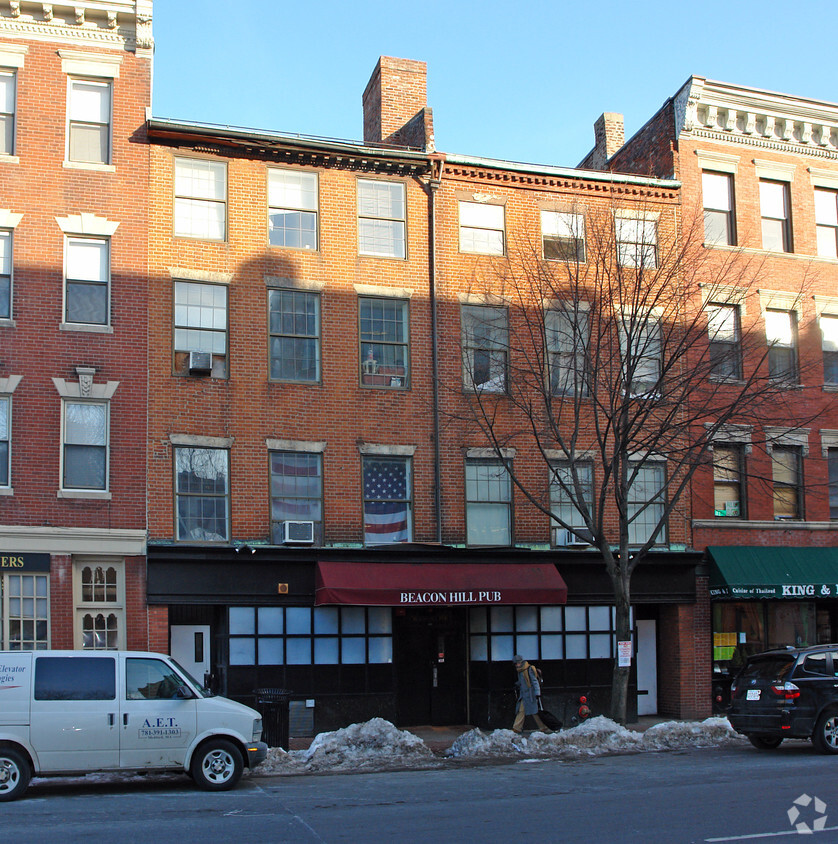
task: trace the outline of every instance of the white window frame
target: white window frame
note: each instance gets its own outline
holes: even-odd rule
[[[0,310],[0,321],[12,321],[14,312],[13,308],[14,294],[14,230],[8,228],[0,227],[0,242],[8,243],[5,249],[0,250],[0,282],[8,285],[8,312],[3,314]]]
[[[631,325],[632,315],[623,315],[619,325],[621,364],[625,384],[631,395],[640,398],[659,398],[659,391],[655,389],[660,384],[663,370],[663,328],[661,320],[657,313],[647,313],[643,323]],[[631,380],[627,379],[627,361],[630,350],[634,359],[633,364],[633,372]],[[629,338],[625,328],[626,322],[630,325],[632,333],[632,350],[629,349]],[[644,315],[637,315],[638,320]]]
[[[773,381],[799,384],[799,339],[798,320],[799,314],[795,308],[777,307],[767,307],[765,311],[766,339],[769,349],[768,360],[769,376]],[[771,353],[774,349],[785,350],[790,364],[788,369],[774,372]],[[788,319],[788,330],[787,335],[790,339],[785,340],[779,336],[779,318],[773,318],[770,314],[783,315]],[[776,338],[772,341],[772,335]]]
[[[364,256],[405,260],[407,255],[407,227],[406,223],[407,209],[405,183],[387,180],[357,179],[358,253]],[[401,214],[397,213],[397,204],[401,203]],[[396,193],[400,194],[400,199],[396,199]]]
[[[639,269],[657,269],[658,231],[659,216],[655,211],[647,214],[632,212],[619,212],[615,213],[615,238],[617,249],[617,261],[620,266]]]
[[[557,476],[561,475],[561,481],[569,488],[573,486],[571,461],[567,459],[551,460],[550,467],[549,487],[551,512],[572,528],[583,530],[588,529],[581,511],[571,496],[562,485]],[[584,499],[590,513],[593,507],[594,491],[594,462],[589,456],[572,461],[575,466]],[[551,520],[551,527],[561,529],[557,522]]]
[[[710,170],[701,170],[704,220],[704,243],[712,245],[735,246],[737,242],[736,231],[734,181],[733,173]],[[720,219],[723,215],[725,222],[725,237],[708,237],[708,220]],[[724,191],[720,188],[724,182]]]
[[[804,453],[805,447],[787,442],[781,443],[775,443],[771,450],[772,476],[772,498],[773,520],[778,521],[800,521],[805,519]],[[795,476],[791,482],[778,478],[777,469],[783,466],[782,460],[777,457],[778,452],[789,455],[793,458],[793,469]],[[784,490],[791,490],[794,494],[794,511],[790,516],[778,512],[778,495]]]
[[[791,203],[791,186],[789,181],[781,180],[774,178],[759,178],[760,211],[762,235],[762,248],[768,251],[790,253],[794,252],[792,232]],[[766,224],[780,224],[782,246],[778,250],[766,244],[770,239],[770,228],[768,238],[766,234]],[[771,193],[773,188],[778,188],[782,193],[782,211],[778,212],[771,207],[772,200]]]
[[[175,156],[173,163],[173,237],[218,242],[226,242],[228,238],[228,167],[226,161],[199,157]],[[213,231],[213,216],[207,213],[202,221],[196,212],[201,209],[216,212],[216,220],[220,227],[220,233]],[[196,176],[202,169],[207,177],[203,180],[211,189],[206,191],[200,191],[200,178],[196,188]],[[183,187],[187,180],[191,187]]]
[[[181,543],[229,543],[231,535],[231,481],[230,442],[219,438],[190,438],[172,437],[173,445],[173,473],[175,541]],[[203,494],[193,494],[179,489],[178,462],[179,452],[211,451],[218,455],[224,455],[224,469],[226,477],[226,489],[223,495]],[[207,498],[224,501],[224,519],[225,535],[217,534],[218,539],[194,538],[190,536],[181,536],[179,505],[182,497],[186,500],[194,498]],[[206,533],[203,527],[199,526]]]
[[[587,303],[568,303],[553,303],[545,311],[545,331],[548,355],[547,359],[548,367],[549,387],[552,395],[576,395],[584,396],[588,394],[588,352],[590,339],[589,308]],[[556,379],[556,373],[564,373],[560,379]],[[565,320],[569,330],[562,330]]]
[[[0,475],[0,489],[10,491],[12,490],[11,464],[12,450],[12,410],[13,404],[11,395],[0,393],[0,406],[5,406],[5,427],[0,423],[0,445],[5,444],[6,449],[5,468],[6,481],[2,482],[2,475]],[[2,416],[0,413],[0,422],[2,422]]]
[[[0,142],[0,158],[7,160],[15,157],[17,136],[17,69],[0,66],[0,77],[6,78],[10,78],[9,87],[10,88],[9,97],[10,101],[9,106],[12,110],[0,110],[0,117],[11,124],[9,135],[9,149],[4,151]],[[0,109],[3,109],[2,99],[0,97]]]
[[[509,377],[509,310],[503,305],[467,303],[461,305],[462,344],[464,369],[463,375],[464,389],[471,392],[506,393],[508,389]],[[479,383],[475,380],[475,356],[479,353],[485,353],[488,364],[488,379]],[[482,323],[493,331],[503,332],[503,337],[486,338],[476,339],[474,328]],[[479,319],[478,314],[491,315],[494,312],[495,319]]]
[[[62,402],[61,442],[60,477],[60,491],[81,495],[89,494],[98,495],[109,493],[110,421],[110,401],[102,399],[95,400],[71,397],[63,397]],[[65,484],[66,476],[66,447],[75,445],[90,448],[101,449],[104,453],[104,477],[102,486],[87,487],[73,486]],[[67,441],[68,433],[67,413],[70,405],[102,407],[104,412],[104,434],[102,443],[72,443]]]
[[[319,177],[317,173],[299,170],[268,167],[268,242],[270,246],[308,251],[317,251],[319,247]],[[285,233],[290,230],[286,227],[278,227],[274,229],[271,223],[274,214],[287,213],[300,216],[301,223],[307,214],[314,218],[313,241],[311,245],[303,244],[303,232],[307,230],[300,226],[300,243],[275,242],[272,236],[274,231]],[[308,195],[314,198],[307,202]],[[287,237],[283,236],[282,240],[287,241]]]
[[[472,547],[502,545],[510,546],[514,544],[513,519],[513,507],[514,501],[513,486],[509,470],[510,457],[487,456],[469,453],[466,457],[464,467],[464,489],[466,524],[466,545]],[[490,507],[503,508],[506,514],[505,525],[503,529],[504,535],[497,538],[501,541],[480,542],[479,539],[493,539],[475,531],[474,511],[484,510]],[[482,467],[496,470],[496,477],[481,477],[479,470]],[[505,484],[505,489],[501,489],[501,497],[495,498],[490,497],[495,482],[499,488]],[[481,494],[480,486],[485,486],[485,494]],[[471,470],[475,470],[474,476],[470,478]],[[470,491],[476,483],[474,494]]]
[[[708,319],[708,330],[710,377],[717,380],[741,380],[743,372],[742,365],[741,308],[739,304],[730,302],[708,302],[705,306]],[[713,360],[713,347],[718,348],[721,353],[717,362]],[[716,319],[726,314],[732,314],[733,327],[730,326],[730,319]],[[716,371],[724,368],[729,371]]]
[[[64,236],[64,279],[63,302],[63,324],[70,326],[87,326],[108,328],[111,324],[111,246],[109,238],[73,234]],[[89,285],[104,289],[105,303],[105,317],[103,321],[90,322],[70,319],[68,311],[70,303],[70,284]],[[95,245],[104,251],[104,267],[103,278],[99,279],[70,276],[70,260],[71,250],[76,246],[91,246]]]
[[[650,498],[643,500],[632,497],[632,490],[635,483],[641,482],[637,476],[627,491],[627,513],[630,518],[645,508],[645,513],[652,513],[651,530],[658,524],[661,518],[654,513],[662,514],[666,507],[667,471],[666,461],[662,459],[647,459],[640,461],[633,461],[629,469],[630,474],[634,472],[661,471],[659,489]],[[633,546],[642,546],[648,541],[650,530],[643,539],[639,535],[640,525],[649,524],[649,520],[645,519],[641,516],[642,522],[635,519],[628,525],[629,539],[629,544]],[[654,546],[667,545],[668,526],[665,521],[654,542]]]
[[[123,558],[97,557],[74,557],[73,562],[74,643],[74,648],[81,650],[121,650],[126,648],[126,607],[125,562]],[[85,616],[91,616],[94,623],[98,614],[115,617],[117,637],[113,648],[90,647],[85,641],[84,630]],[[106,575],[109,570],[114,570],[116,600],[107,600],[107,592],[102,600],[97,599],[95,580],[93,585],[94,593],[92,598],[85,596],[85,586],[83,578],[85,569],[90,569],[94,579],[96,570],[101,568]]]
[[[66,139],[65,156],[66,161],[73,166],[88,167],[112,167],[113,153],[113,100],[114,86],[112,80],[103,78],[79,76],[70,76],[67,81],[67,102],[65,135]],[[72,137],[74,127],[94,127],[105,130],[105,153],[104,160],[90,160],[73,157],[73,146]],[[107,113],[106,120],[82,120],[74,116],[75,105],[78,101],[78,86],[85,86],[107,90]]]
[[[838,188],[830,188],[815,186],[814,191],[815,220],[816,224],[817,252],[819,257],[838,259]]]
[[[542,236],[542,247],[544,259],[574,263],[586,263],[585,215],[581,213],[575,212],[565,212],[543,209],[540,212]]]
[[[838,386],[838,313],[832,313],[824,312],[819,315],[819,326],[821,330],[823,359],[824,365],[824,384],[831,386]],[[837,375],[832,379],[827,378],[829,369],[834,369]],[[831,366],[826,366],[829,360]]]
[[[271,531],[271,540],[274,544],[281,545],[280,526],[284,521],[312,521],[314,525],[314,546],[323,546],[324,528],[323,495],[324,485],[324,465],[323,456],[324,444],[267,440],[269,464],[269,497],[271,509],[270,523]],[[284,455],[291,456],[295,459],[306,458],[306,462],[310,461],[316,465],[317,471],[316,475],[319,492],[317,496],[302,494],[274,493],[274,477],[287,477],[274,471],[274,459]],[[274,507],[284,504],[292,509],[295,501],[317,502],[313,508],[300,511],[303,515],[284,519],[275,518]],[[312,518],[312,509],[319,511],[319,518]]]
[[[746,457],[748,447],[744,442],[714,441],[713,450],[714,518],[723,519],[736,519],[741,520],[747,518],[747,480]],[[738,499],[736,503],[738,507],[737,512],[727,513],[727,504],[732,502],[726,498],[724,511],[716,507],[716,490],[725,488],[734,488]],[[734,457],[736,465],[732,468],[721,464],[716,458],[719,451],[730,452]]]
[[[408,455],[394,453],[398,449],[362,452],[361,456],[364,539],[365,546],[412,543],[414,526],[413,511],[414,507],[413,498],[414,471],[412,453]],[[398,463],[404,467],[405,477],[405,498],[394,498],[368,494],[367,470],[372,463],[386,463],[388,462]],[[405,538],[380,541],[380,537],[374,532],[368,532],[368,527],[376,524],[375,517],[387,514],[377,514],[371,511],[377,505],[389,505],[404,505],[406,527],[404,532]],[[383,524],[384,519],[376,523]]]
[[[35,648],[29,647],[24,650],[40,650],[49,648],[51,635],[50,576],[48,572],[22,572],[18,574],[8,573],[0,573],[0,650],[23,649],[19,640],[11,641],[9,627],[12,620],[10,613],[10,606],[13,599],[10,595],[12,581],[17,578],[21,587],[26,579],[32,579],[33,603],[33,613],[30,618],[23,615],[23,598],[21,597],[21,613],[14,616],[14,620],[33,621],[36,635],[31,641]],[[37,625],[42,621],[46,630],[46,637],[37,638]],[[45,594],[37,595],[40,585]],[[22,587],[20,592],[26,591]]]
[[[212,361],[211,377],[225,380],[229,375],[229,336],[230,316],[229,289],[227,284],[175,278],[173,282],[172,295],[172,374],[185,376],[189,374],[189,353],[193,351],[210,352]],[[224,328],[217,326],[217,319],[222,308],[214,301],[223,290],[224,302],[223,312]],[[197,332],[202,340],[196,344],[188,342],[192,332]],[[189,292],[200,293],[199,301],[189,301]],[[206,325],[206,318],[212,315],[212,325]],[[210,341],[209,347],[201,345],[205,338]],[[179,342],[179,337],[185,337],[184,342]],[[223,337],[223,343],[218,342],[218,337]],[[185,299],[177,296],[185,294]],[[205,301],[209,296],[213,301]],[[201,348],[191,348],[194,344]],[[190,322],[191,317],[197,324]],[[183,365],[177,362],[182,359]]]
[[[467,254],[477,254],[503,257],[506,253],[505,218],[505,206],[497,203],[484,203],[465,200],[459,200],[459,252]]]
[[[320,290],[273,287],[268,290],[268,352],[269,380],[277,382],[285,382],[305,384],[316,384],[321,382],[321,295]],[[295,377],[299,371],[292,376],[282,373],[282,365],[286,358],[281,352],[286,341],[292,345],[301,342],[312,345],[315,372],[313,378]],[[296,326],[298,317],[307,324],[309,318],[308,309],[312,305],[314,325],[313,331],[299,331]],[[290,298],[292,305],[290,310],[283,311],[281,307],[274,308],[274,303],[281,305],[286,298]],[[283,324],[283,317],[289,313],[294,326],[289,331]],[[302,302],[306,308],[302,313],[293,307],[297,302]]]
[[[408,299],[362,295],[358,297],[360,377],[360,385],[365,388],[407,390],[410,386],[410,311]],[[386,331],[388,324],[392,327],[399,326],[404,332],[401,340],[389,339],[384,336],[376,340],[376,331],[366,332],[362,329],[366,321],[367,325],[380,327]],[[382,356],[389,350],[394,352],[393,360],[396,360],[400,349],[404,363],[404,373],[388,371],[387,360],[376,359],[376,347]],[[365,320],[363,311],[368,308],[374,311],[379,304],[385,310],[388,306],[398,311],[399,320],[387,321],[384,315],[384,310],[380,310],[377,316],[372,314]]]

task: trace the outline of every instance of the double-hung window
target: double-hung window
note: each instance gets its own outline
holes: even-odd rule
[[[568,303],[567,307],[552,308],[545,313],[545,325],[551,394],[556,395],[587,395],[587,353],[589,336],[588,311]]]
[[[13,262],[12,258],[13,248],[13,232],[8,230],[0,230],[0,319],[10,319],[12,312],[12,274]]]
[[[492,546],[512,545],[512,483],[505,461],[499,459],[467,458],[465,466],[467,545]]]
[[[363,456],[364,532],[364,543],[368,545],[399,543],[412,541],[412,467],[410,457]]]
[[[774,380],[787,382],[792,384],[797,383],[798,375],[797,348],[797,315],[795,310],[781,310],[767,309],[765,313],[766,331],[766,337],[769,348],[768,354],[769,376]]]
[[[11,70],[0,70],[0,155],[13,155],[15,150],[15,124],[16,102],[16,73]]]
[[[832,258],[838,258],[838,190],[831,189],[815,188],[814,193],[817,244],[818,256]]]
[[[742,376],[740,310],[738,305],[709,303],[707,307],[709,345],[710,373],[713,378],[739,380]]]
[[[772,450],[772,465],[774,516],[774,520],[795,520],[803,518],[802,457],[802,449],[796,446],[780,447],[775,446]]]
[[[543,255],[545,259],[584,263],[586,259],[585,244],[585,219],[583,214],[541,210],[541,221],[543,245]]]
[[[178,447],[174,449],[176,513],[176,539],[180,541],[207,542],[225,542],[230,540],[229,519],[229,450],[224,448],[200,447]]]
[[[195,360],[191,353],[202,352],[210,355],[212,377],[227,378],[227,287],[223,285],[183,281],[174,281],[174,342],[173,369],[176,374],[187,374],[190,370],[190,360]]]
[[[107,80],[69,78],[68,112],[68,160],[72,162],[108,165],[111,161],[111,142],[112,82]]]
[[[227,216],[227,171],[225,162],[202,159],[175,158],[174,208],[174,236],[221,241],[226,240]]]
[[[647,461],[641,465],[628,467],[630,475],[636,472],[628,490],[627,508],[629,521],[628,528],[630,545],[643,545],[651,538],[656,528],[663,518],[666,503],[665,498],[666,467],[663,461]],[[655,544],[666,544],[666,528],[664,524],[655,539]]]
[[[270,376],[271,380],[317,383],[320,379],[320,293],[291,289],[275,289],[268,292],[269,312],[269,344]]]
[[[792,248],[790,204],[790,190],[788,182],[766,180],[760,179],[759,184],[763,248],[770,251],[791,252]]]
[[[506,308],[482,305],[467,305],[462,307],[462,321],[464,364],[464,384],[467,389],[472,390],[503,393],[507,389],[509,342],[508,313]]]
[[[65,399],[63,405],[63,465],[62,486],[63,490],[74,490],[107,491],[108,484],[109,403]]]
[[[360,339],[360,376],[362,385],[404,389],[409,386],[409,363],[408,302],[404,300],[369,297],[359,297]]]
[[[460,223],[459,236],[459,252],[492,255],[503,255],[505,251],[505,234],[504,207],[499,205],[460,201],[459,206]]]
[[[273,544],[282,544],[284,523],[290,521],[309,521],[314,523],[314,545],[323,545],[323,519],[322,500],[323,494],[322,455],[318,453],[287,451],[270,451],[271,534]]]
[[[626,392],[630,395],[642,397],[657,397],[658,388],[662,373],[662,329],[659,319],[652,313],[634,315],[628,314],[624,316],[620,326],[620,333],[623,379]]]
[[[744,448],[739,444],[714,444],[713,453],[714,487],[714,515],[718,518],[745,518],[745,489]]]
[[[838,446],[827,449],[828,475],[829,520],[838,520]]]
[[[626,217],[619,216],[615,220],[618,263],[622,266],[638,268],[647,268],[651,269],[657,267],[657,220],[653,219]]]
[[[358,222],[359,254],[363,255],[404,259],[406,255],[406,216],[405,185],[400,182],[357,180],[358,198]]]
[[[824,383],[832,385],[838,385],[838,314],[822,314],[819,321],[822,334],[822,344],[824,375]]]
[[[551,511],[564,524],[571,528],[586,529],[586,523],[583,514],[583,508],[590,514],[593,506],[593,463],[586,460],[575,460],[572,466],[570,461],[559,461],[551,464],[550,493]],[[564,530],[559,526],[557,530]]]
[[[49,648],[49,574],[10,574],[0,574],[0,648],[7,650],[44,650]]]
[[[66,258],[65,323],[95,325],[108,325],[110,321],[109,306],[109,283],[110,271],[109,240],[102,238],[89,238],[69,236],[66,240]]]
[[[269,245],[299,249],[316,250],[318,246],[318,178],[316,174],[282,169],[268,169]]]
[[[120,560],[104,560],[100,558],[77,558],[73,562],[75,612],[76,618],[74,641],[76,647],[87,650],[114,650],[125,646],[125,581],[124,562]]]
[[[9,488],[11,484],[10,475],[10,453],[11,431],[11,396],[7,396],[0,395],[0,488]]]
[[[736,245],[736,236],[734,210],[733,177],[730,173],[709,172],[705,170],[702,174],[702,185],[704,220],[705,243],[716,245]]]

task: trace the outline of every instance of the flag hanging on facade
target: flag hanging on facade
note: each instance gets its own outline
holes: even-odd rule
[[[369,545],[402,542],[409,542],[411,538],[409,487],[409,461],[400,459],[369,459],[364,462],[364,499],[365,544]]]

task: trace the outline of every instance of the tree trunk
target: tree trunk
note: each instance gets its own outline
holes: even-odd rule
[[[630,574],[618,569],[613,578],[616,614],[616,638],[617,642],[631,641],[630,594]],[[626,725],[627,717],[629,681],[631,666],[620,667],[618,654],[615,654],[612,681],[611,704],[611,718],[616,722],[622,725]]]

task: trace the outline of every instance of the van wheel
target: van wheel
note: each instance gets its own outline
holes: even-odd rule
[[[828,754],[838,754],[838,712],[834,711],[822,713],[817,722],[812,737],[812,741],[815,749],[821,753]]]
[[[775,749],[782,743],[783,739],[782,737],[769,736],[765,735],[749,735],[748,738],[751,744],[756,748],[762,750],[768,750]]]
[[[236,746],[227,740],[216,739],[207,742],[200,747],[193,758],[190,768],[190,773],[197,786],[205,790],[220,791],[233,788],[241,778],[243,767],[242,755]]]
[[[12,748],[0,748],[0,801],[11,801],[21,796],[28,786],[31,778],[31,771],[27,760],[20,752]]]

